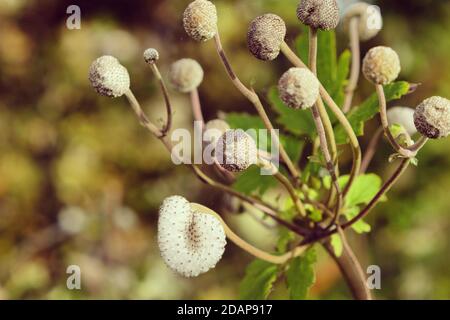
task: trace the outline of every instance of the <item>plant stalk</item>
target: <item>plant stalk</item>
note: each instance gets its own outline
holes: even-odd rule
[[[352,102],[354,94],[359,78],[360,70],[361,66],[360,57],[360,50],[359,31],[358,26],[360,17],[354,17],[350,19],[349,27],[350,41],[350,45],[352,60],[350,76],[348,83],[345,89],[345,97],[344,104],[342,110],[345,113],[349,112],[352,106]]]
[[[346,195],[354,180],[358,174],[360,170],[361,162],[361,151],[358,140],[354,131],[351,125],[344,114],[331,97],[321,83],[320,86],[320,94],[324,101],[335,115],[337,119],[342,126],[346,133],[349,138],[350,144],[352,150],[353,158],[353,162],[351,171],[349,176],[349,180],[343,192],[342,191],[343,197]],[[303,62],[290,48],[284,41],[281,46],[281,51],[292,64],[298,67],[303,68],[308,68]]]
[[[326,162],[326,167],[330,174],[333,186],[330,190],[334,190],[337,195],[337,202],[335,206],[335,213],[330,225],[333,225],[337,220],[342,201],[342,196],[341,191],[339,186],[334,164],[328,148],[328,143],[322,118],[319,111],[318,105],[317,103],[312,106],[312,112],[320,142],[320,146]],[[311,70],[313,74],[317,77],[317,29],[311,28],[309,30],[309,65]],[[332,200],[335,194],[331,193],[330,196],[330,200]],[[327,114],[325,117],[329,119]],[[320,100],[320,97],[317,99]],[[332,143],[330,140],[330,144]]]
[[[274,128],[258,96],[253,89],[249,89],[242,83],[233,70],[229,61],[224,51],[220,38],[218,31],[214,37],[216,49],[229,77],[236,88],[253,104],[264,123],[267,130],[273,132]],[[296,168],[283,146],[279,141],[279,137],[275,134],[272,139],[276,139],[275,143],[279,146],[280,155],[283,160],[286,164],[290,173],[296,184],[300,182],[300,176],[298,168]]]

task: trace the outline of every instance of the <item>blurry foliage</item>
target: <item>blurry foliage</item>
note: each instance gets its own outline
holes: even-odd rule
[[[210,44],[199,45],[190,41],[182,30],[180,15],[189,0],[165,1],[73,1],[1,0],[0,8],[0,298],[44,298],[53,299],[86,298],[175,298],[238,298],[238,284],[244,276],[249,257],[229,245],[224,259],[214,271],[195,279],[181,279],[166,268],[159,257],[155,239],[156,212],[163,198],[176,193],[209,205],[222,212],[227,210],[221,195],[209,190],[207,199],[202,185],[184,167],[174,167],[160,143],[139,126],[124,99],[109,100],[96,95],[87,82],[87,70],[92,60],[102,54],[114,54],[129,69],[134,90],[153,120],[164,118],[164,105],[150,72],[142,61],[141,52],[149,46],[157,47],[161,54],[161,68],[164,75],[171,61],[185,56],[198,59],[205,68],[206,79],[200,91],[207,119],[215,118],[219,111],[234,112],[235,119],[255,112],[231,85]],[[428,144],[419,155],[419,168],[410,168],[401,181],[388,195],[389,201],[379,205],[367,219],[372,227],[372,233],[355,243],[364,265],[377,264],[382,268],[382,290],[374,293],[380,298],[449,298],[450,206],[447,191],[450,187],[450,144],[449,139]],[[363,46],[363,51],[382,42],[391,46],[402,56],[403,78],[415,83],[423,83],[413,95],[407,95],[395,104],[414,106],[425,97],[438,94],[447,96],[450,91],[450,38],[445,34],[450,27],[450,2],[446,1],[379,1],[385,19],[384,32]],[[314,124],[306,117],[291,125],[292,115],[277,102],[273,86],[289,64],[281,58],[272,63],[257,61],[247,52],[245,38],[248,21],[261,13],[272,12],[284,17],[288,25],[287,42],[291,44],[304,32],[295,15],[296,0],[217,1],[220,16],[219,25],[226,49],[244,82],[253,83],[257,91],[269,94],[272,118],[277,119],[288,139],[284,143],[291,150],[300,151],[299,142],[288,138],[311,132]],[[350,298],[333,263],[318,250],[315,285],[310,289],[312,298]],[[228,218],[245,237],[261,247],[275,248],[278,231],[270,228],[246,228],[257,221],[250,215],[232,215]],[[341,59],[322,61],[320,70],[328,69],[329,84],[343,82],[345,77],[340,70],[345,70],[349,57],[345,50],[348,39],[338,30],[336,45]],[[190,128],[191,117],[186,96],[173,94],[175,109],[175,126]],[[82,29],[72,31],[65,29],[66,7],[76,3],[82,7]],[[71,264],[80,265],[82,272],[82,291],[69,291],[66,287],[66,267]],[[384,178],[392,169],[387,162],[389,147],[384,143],[371,168]],[[372,94],[372,87],[361,78],[361,92],[355,99],[359,105]],[[271,298],[287,298],[290,294],[282,282],[276,282]],[[253,273],[265,267],[264,281],[274,282],[273,268],[253,264]],[[242,190],[249,192],[266,187],[240,183]],[[364,130],[369,138],[378,122],[374,119]],[[280,251],[286,250],[284,241],[277,244]],[[305,268],[300,260],[292,267]],[[300,288],[295,297],[302,296],[304,288]],[[292,236],[284,230],[286,239]]]

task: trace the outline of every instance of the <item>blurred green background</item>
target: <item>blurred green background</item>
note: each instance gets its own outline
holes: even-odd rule
[[[173,274],[161,261],[157,247],[155,227],[158,206],[166,196],[177,194],[225,212],[231,200],[198,182],[188,169],[174,166],[163,146],[140,126],[124,98],[112,99],[97,96],[90,86],[87,77],[89,65],[98,55],[109,54],[116,56],[130,71],[133,90],[151,118],[156,121],[164,117],[164,105],[156,83],[141,56],[146,47],[155,47],[161,52],[160,67],[164,77],[171,62],[184,57],[197,58],[205,70],[205,80],[200,89],[206,120],[217,117],[218,112],[241,111],[255,113],[250,105],[231,85],[215,53],[213,43],[198,44],[190,40],[183,31],[180,17],[189,0],[80,1],[32,0],[1,0],[0,5],[0,299],[34,298],[45,299],[88,298],[164,299],[169,298],[210,299],[232,299],[237,297],[239,284],[250,257],[229,243],[224,258],[215,269],[197,278],[183,279]],[[382,270],[382,289],[373,292],[379,299],[450,299],[450,139],[428,143],[419,156],[419,168],[410,168],[389,195],[389,201],[378,206],[368,218],[374,229],[368,236],[349,236],[364,266],[376,263]],[[384,15],[384,28],[378,36],[362,46],[363,52],[374,45],[385,44],[394,48],[401,56],[403,69],[400,79],[422,84],[414,94],[392,104],[413,107],[430,95],[450,96],[450,2],[433,0],[376,1]],[[292,43],[300,30],[295,11],[298,0],[216,0],[221,36],[232,62],[245,84],[253,82],[258,92],[265,93],[289,65],[283,57],[270,64],[258,61],[246,50],[246,31],[249,21],[262,13],[273,12],[284,18],[288,25],[287,43]],[[350,298],[336,265],[322,253],[317,266],[317,281],[310,296],[315,299]],[[276,232],[261,226],[247,215],[227,214],[226,218],[242,236],[261,248],[273,249]],[[175,126],[191,128],[192,118],[187,96],[171,92],[175,111]],[[385,178],[392,169],[387,160],[390,150],[384,141],[370,169]],[[80,265],[82,273],[82,291],[66,289],[66,267],[72,264]],[[82,30],[68,30],[66,9],[71,3],[81,6]],[[371,94],[372,87],[362,78],[356,102]],[[375,119],[360,140],[364,147],[378,123]],[[272,298],[287,298],[286,290],[281,282],[273,293]],[[339,50],[347,48],[347,37],[338,31]]]

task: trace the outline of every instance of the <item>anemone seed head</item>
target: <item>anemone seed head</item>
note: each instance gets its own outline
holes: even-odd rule
[[[165,199],[159,210],[158,229],[158,243],[161,255],[167,266],[179,274],[188,277],[195,277],[213,268],[221,258],[224,252],[226,243],[226,237],[225,232],[219,220],[213,216],[205,213],[197,212],[191,209],[190,203],[184,198],[180,196],[172,196]]]

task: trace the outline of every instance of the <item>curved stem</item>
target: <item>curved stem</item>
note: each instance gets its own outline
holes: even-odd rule
[[[387,115],[387,105],[383,87],[382,85],[376,85],[376,90],[379,102],[380,113],[380,117],[384,132],[389,141],[391,145],[395,150],[397,152],[403,156],[407,158],[414,157],[416,153],[410,150],[403,148],[396,140],[393,136],[390,130]]]
[[[349,245],[345,235],[341,228],[339,232],[343,245],[343,249],[342,253],[339,257],[337,257],[329,240],[322,244],[329,254],[336,262],[347,284],[350,289],[354,299],[359,300],[372,300],[371,294],[367,287],[366,282],[365,276],[362,268],[359,262],[354,253]]]
[[[421,136],[418,141],[414,144],[406,148],[409,150],[414,152],[418,152],[426,143],[429,139],[427,137],[423,136]]]
[[[282,264],[286,263],[290,259],[300,255],[309,247],[307,246],[299,246],[295,248],[291,251],[279,256],[273,255],[255,247],[244,240],[231,230],[221,217],[221,216],[214,211],[206,207],[196,203],[191,203],[191,207],[193,210],[212,215],[220,221],[228,238],[239,247],[259,259],[275,264]]]
[[[130,104],[137,116],[141,125],[148,129],[151,132],[157,137],[160,138],[164,137],[166,135],[160,129],[151,122],[150,121],[142,109],[139,103],[134,95],[131,90],[132,89],[128,89],[125,93],[125,95],[130,103]]]
[[[376,151],[379,142],[383,132],[383,128],[378,128],[372,137],[368,145],[362,160],[362,166],[361,164],[360,174],[364,174],[367,170]]]
[[[293,201],[297,211],[302,215],[300,216],[306,217],[306,211],[302,203],[295,190],[291,183],[284,175],[277,171],[274,176],[286,189],[290,195]]]
[[[301,216],[306,217],[306,211],[302,202],[297,194],[295,189],[288,178],[286,178],[283,174],[279,172],[278,168],[271,162],[267,160],[258,153],[257,165],[270,171],[270,172],[285,188],[288,192],[292,200],[297,211]]]
[[[344,114],[331,97],[323,86],[324,85],[320,84],[320,94],[324,101],[335,115],[337,119],[342,126],[349,138],[350,144],[352,150],[353,158],[353,162],[351,172],[349,176],[349,180],[343,192],[343,196],[346,195],[354,180],[358,174],[360,170],[361,162],[361,151],[358,140],[354,131],[351,125]],[[281,46],[281,51],[292,64],[298,67],[307,68],[307,67],[303,62],[290,48],[284,41]]]
[[[203,147],[203,133],[205,129],[205,124],[199,93],[197,88],[196,88],[190,92],[190,96],[191,104],[194,120],[200,124],[200,135],[201,141],[199,142]],[[235,178],[233,174],[222,167],[215,161],[214,161],[213,165],[218,172],[219,175],[226,181],[232,182]]]
[[[338,196],[337,201],[335,208],[335,213],[333,218],[330,224],[330,226],[334,224],[337,220],[342,201],[342,196],[338,181],[337,175],[334,166],[328,147],[328,143],[325,132],[324,126],[316,103],[312,108],[312,112],[320,142],[320,146],[326,162],[326,167],[330,174],[333,185],[332,191],[334,189]],[[310,68],[313,74],[317,77],[317,30],[313,28],[309,28],[309,62]],[[329,198],[332,198],[331,194]]]
[[[194,172],[200,180],[213,187],[230,194],[252,205],[256,208],[260,210],[273,219],[281,225],[298,234],[304,236],[308,234],[308,230],[302,228],[298,226],[292,224],[278,217],[278,214],[276,210],[261,200],[257,198],[245,195],[235,190],[228,186],[214,180],[205,174],[196,166],[191,166]]]
[[[264,123],[265,127],[271,132],[273,132],[274,128],[258,96],[253,89],[249,89],[242,83],[233,70],[229,61],[224,51],[220,38],[218,31],[214,38],[217,51],[226,70],[232,82],[237,89],[253,104]],[[285,150],[282,144],[280,143],[279,138],[276,134],[273,134],[271,138],[276,139],[275,143],[279,148],[280,155],[283,160],[288,168],[289,171],[296,183],[300,183],[300,177],[298,169],[295,166]]]
[[[345,89],[345,97],[344,104],[342,109],[345,114],[350,111],[355,90],[359,79],[361,61],[360,63],[360,51],[359,32],[358,25],[360,17],[352,17],[349,24],[350,41],[350,45],[352,60],[351,71],[349,81]]]
[[[157,66],[154,62],[150,64],[152,72],[157,79],[160,85],[161,90],[163,94],[166,107],[167,117],[166,123],[161,131],[162,134],[165,135],[170,131],[172,124],[172,109],[170,100],[167,88],[164,82]]]
[[[205,124],[199,95],[198,90],[196,87],[195,89],[190,92],[190,96],[192,109],[194,120],[200,123],[201,125],[201,129],[203,132]]]

